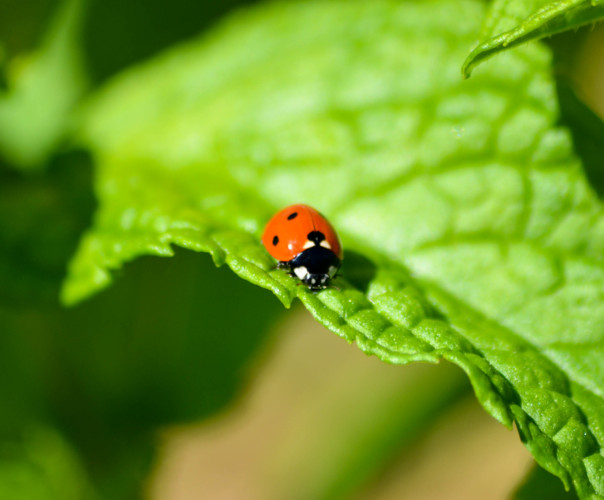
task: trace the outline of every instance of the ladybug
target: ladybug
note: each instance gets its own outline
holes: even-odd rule
[[[279,261],[279,267],[289,269],[291,274],[297,277],[312,290],[319,290],[325,288],[330,280],[335,276],[340,266],[342,258],[342,248],[337,234],[329,222],[316,210],[309,206],[302,204],[294,204],[283,209],[273,216],[266,226],[262,238],[262,242],[271,256]]]

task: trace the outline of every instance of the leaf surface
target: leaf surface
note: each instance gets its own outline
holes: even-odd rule
[[[270,5],[234,16],[208,36],[193,41],[121,77],[89,107],[82,137],[98,161],[97,194],[101,204],[93,227],[83,239],[64,287],[64,300],[71,304],[110,284],[112,271],[142,254],[172,256],[172,245],[211,253],[216,264],[226,263],[240,276],[271,291],[287,306],[297,296],[320,322],[364,351],[392,363],[452,361],[468,374],[480,402],[491,415],[510,427],[515,420],[522,438],[539,463],[586,499],[604,495],[604,301],[604,219],[599,201],[587,185],[567,131],[555,125],[558,115],[548,49],[537,43],[501,56],[500,61],[470,81],[460,80],[457,64],[474,40],[484,11],[481,2],[312,2]],[[258,241],[264,224],[276,209],[295,202],[310,203],[327,215],[339,231],[345,247],[344,276],[321,293],[311,293],[275,265]]]
[[[468,56],[463,65],[462,72],[465,77],[469,77],[474,67],[481,62],[495,54],[507,49],[529,41],[551,36],[557,33],[573,29],[585,24],[592,23],[604,18],[604,2],[600,0],[494,0],[490,6],[486,17],[480,42]]]
[[[8,161],[26,170],[40,169],[44,165],[47,158],[63,139],[70,124],[71,112],[85,91],[87,83],[78,41],[83,18],[84,0],[65,0],[50,26],[41,47],[32,55],[15,60],[7,70],[8,89],[4,90],[0,85],[0,155]]]

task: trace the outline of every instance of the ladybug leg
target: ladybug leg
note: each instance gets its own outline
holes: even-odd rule
[[[290,264],[290,262],[284,261],[279,261],[276,267],[278,269],[284,270],[288,271],[288,275],[292,277],[296,277],[296,276]]]
[[[292,267],[290,262],[285,261],[280,261],[277,266],[277,269],[282,269],[287,271],[289,276],[296,278],[297,277]]]

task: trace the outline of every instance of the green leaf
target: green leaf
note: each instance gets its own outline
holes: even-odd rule
[[[6,78],[6,59],[5,48],[0,41],[0,91],[6,91],[7,87]]]
[[[543,38],[587,24],[604,18],[604,2],[600,0],[563,0],[559,1],[547,0],[494,0],[491,5],[484,24],[480,42],[477,47],[473,49],[462,66],[462,72],[465,78],[469,77],[474,67],[492,55],[532,40]]]
[[[48,419],[69,437],[101,498],[124,499],[138,498],[141,482],[148,474],[154,454],[157,427],[210,417],[228,404],[240,389],[250,358],[265,341],[268,327],[276,318],[278,302],[247,285],[225,269],[216,269],[207,257],[182,251],[180,256],[172,260],[139,259],[112,288],[79,306],[68,310],[47,304],[22,305],[14,310],[0,303],[0,363],[3,380],[11,382],[0,385],[0,449],[4,442],[4,433],[12,434],[22,426],[24,417]],[[230,310],[229,299],[241,303],[236,314],[226,318]],[[200,307],[214,301],[213,308]]]
[[[124,2],[120,0],[105,0],[101,2],[89,2],[83,44],[86,49],[87,67],[92,78],[97,81],[107,79],[130,65],[146,60],[172,44],[185,40],[205,29],[227,13],[247,3],[252,3],[257,0],[172,0],[168,7],[165,0],[146,0],[142,2]],[[119,10],[119,22],[115,17]],[[107,29],[110,24],[111,30]]]
[[[58,155],[47,167],[43,175],[28,176],[0,164],[0,262],[0,311],[4,308],[16,310],[42,303],[56,304],[61,282],[65,274],[67,261],[77,245],[79,236],[90,223],[95,204],[91,190],[92,179],[90,162],[81,154]]]
[[[180,250],[174,259],[142,258],[130,264],[115,285],[92,299],[69,309],[54,309],[44,316],[45,327],[36,332],[43,345],[51,345],[46,375],[60,379],[59,387],[45,385],[53,412],[67,434],[76,444],[102,498],[119,499],[139,498],[141,482],[148,474],[154,455],[158,428],[208,417],[223,409],[239,392],[248,372],[250,359],[266,341],[270,326],[281,311],[279,303],[261,290],[248,285],[226,269],[216,269],[208,256]],[[230,300],[238,304],[235,315]]]
[[[58,155],[43,173],[32,177],[0,165],[0,348],[0,449],[13,446],[14,436],[26,433],[32,419],[61,430],[73,445],[73,450],[100,498],[137,499],[155,453],[157,427],[209,417],[230,402],[242,385],[250,358],[265,341],[268,329],[281,311],[278,302],[258,288],[250,287],[227,269],[215,269],[208,256],[183,251],[174,259],[140,258],[111,289],[74,308],[66,309],[58,304],[58,295],[68,259],[75,249],[79,235],[89,223],[93,207],[89,166],[80,154]],[[0,496],[11,483],[12,464],[5,475],[0,469]],[[37,498],[33,493],[8,495],[11,500]],[[240,303],[236,315],[230,315],[229,299]],[[31,488],[42,488],[27,474],[23,481],[32,483]],[[210,309],[199,306],[216,301]],[[49,498],[68,498],[60,493]]]
[[[48,156],[57,146],[65,134],[71,118],[70,113],[86,89],[86,79],[82,63],[78,40],[81,25],[84,0],[66,0],[51,25],[43,43],[38,51],[29,57],[22,56],[11,63],[8,79],[8,90],[0,93],[0,154],[7,160],[24,169],[41,169]]]
[[[525,481],[518,489],[515,493],[513,498],[516,500],[533,500],[537,499],[558,500],[577,500],[576,494],[572,491],[569,492],[565,491],[561,484],[556,478],[539,467],[536,466],[532,468]]]
[[[76,453],[56,430],[43,426],[30,424],[27,429],[16,439],[11,442],[0,442],[0,499],[54,500],[59,498],[66,500],[78,500],[84,498],[96,498]]]
[[[90,107],[82,136],[98,161],[97,193],[101,204],[92,229],[86,234],[72,263],[63,296],[68,304],[81,300],[111,283],[111,272],[141,254],[172,256],[172,245],[211,253],[216,264],[227,264],[240,276],[275,293],[286,306],[297,296],[321,323],[364,351],[392,363],[450,360],[466,372],[484,409],[508,427],[515,421],[521,437],[540,465],[574,487],[581,498],[604,496],[604,371],[604,310],[601,291],[604,287],[604,219],[600,203],[587,184],[566,129],[559,128],[549,50],[537,43],[501,56],[500,62],[469,82],[460,80],[456,64],[475,37],[484,10],[481,1],[439,2],[311,2],[268,5],[233,17],[212,33],[128,73],[106,89]],[[307,202],[324,212],[338,228],[347,252],[342,277],[326,290],[314,294],[279,269],[258,242],[264,224],[276,209],[294,202]]]

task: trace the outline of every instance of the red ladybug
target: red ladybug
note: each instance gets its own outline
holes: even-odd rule
[[[272,217],[265,228],[262,238],[262,242],[272,257],[279,261],[279,266],[288,269],[312,290],[318,290],[326,287],[330,279],[335,276],[340,266],[342,258],[342,248],[337,234],[329,222],[317,211],[311,207],[303,204],[296,204],[285,208]]]

